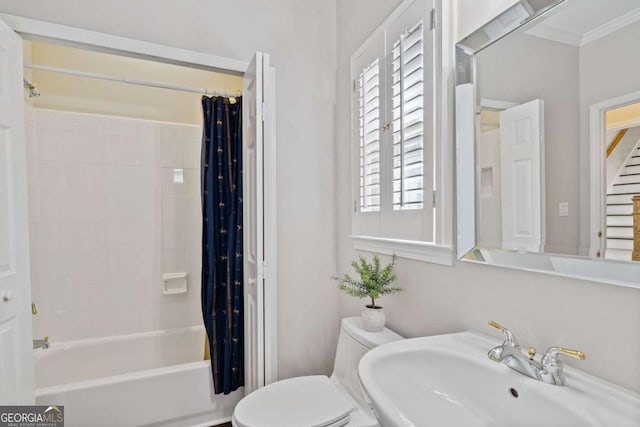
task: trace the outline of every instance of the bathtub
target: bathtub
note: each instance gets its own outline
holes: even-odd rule
[[[66,427],[107,426],[158,426],[169,427],[205,425],[211,426],[229,419],[236,404],[244,394],[242,388],[229,395],[214,395],[209,361],[202,361],[205,335],[204,327],[199,326],[186,328],[59,343],[53,342],[48,350],[39,349],[34,351],[34,362],[37,405],[65,405],[65,423]]]

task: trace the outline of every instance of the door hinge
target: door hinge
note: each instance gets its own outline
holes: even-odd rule
[[[356,81],[354,78],[353,82],[353,86],[352,84],[354,94],[356,91]]]
[[[430,29],[432,30],[436,28],[436,10],[434,7],[430,12]]]
[[[353,211],[356,212],[357,212],[357,200],[354,200],[353,203]]]
[[[269,279],[271,278],[270,274],[269,263],[266,261],[262,261],[261,264],[262,275],[263,279]]]
[[[261,113],[262,117],[261,118],[263,123],[266,119],[266,113],[267,115],[266,107],[266,103],[264,102],[262,102],[262,110],[261,108],[262,114]]]
[[[432,207],[436,208],[437,198],[437,194],[435,190],[432,193]]]

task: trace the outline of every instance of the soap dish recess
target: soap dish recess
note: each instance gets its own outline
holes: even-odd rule
[[[187,292],[187,272],[180,272],[178,273],[167,273],[163,274],[163,291],[164,295],[183,294]]]

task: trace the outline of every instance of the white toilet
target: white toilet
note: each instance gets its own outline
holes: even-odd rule
[[[383,344],[403,339],[400,335],[386,328],[381,332],[373,333],[364,331],[360,317],[351,317],[342,320],[333,373],[330,378],[323,376],[309,376],[293,378],[279,381],[259,389],[242,399],[235,408],[231,424],[235,427],[374,427],[380,426],[364,398],[357,376],[357,369],[359,361],[366,352],[373,348]]]

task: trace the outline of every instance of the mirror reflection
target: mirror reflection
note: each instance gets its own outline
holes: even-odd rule
[[[640,3],[636,0],[567,0],[554,9],[477,53],[475,59],[477,115],[476,162],[477,171],[476,212],[476,240],[478,248],[498,248],[519,251],[585,256],[625,261],[640,261],[640,54]]]

